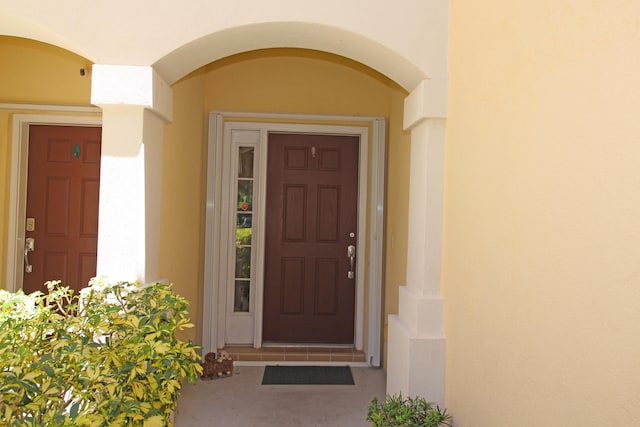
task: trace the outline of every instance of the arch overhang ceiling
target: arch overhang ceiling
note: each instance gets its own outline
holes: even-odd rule
[[[368,66],[393,80],[408,91],[412,90],[419,82],[427,77],[419,68],[394,51],[368,38],[339,28],[316,24],[292,22],[278,22],[246,25],[222,30],[197,39],[176,49],[153,64],[155,69],[171,84],[194,70],[219,59],[239,53],[268,48],[300,48],[317,50],[339,55],[356,61]]]
[[[266,22],[235,26],[219,30],[184,43],[178,47],[169,47],[170,51],[153,58],[146,56],[138,58],[128,58],[126,63],[113,63],[103,56],[99,45],[91,45],[85,40],[74,40],[33,21],[0,11],[0,34],[28,38],[51,44],[66,49],[84,57],[93,62],[114,65],[152,65],[168,84],[172,84],[189,73],[207,64],[228,56],[249,51],[268,48],[299,48],[317,50],[339,55],[359,62],[379,72],[394,81],[408,91],[412,91],[421,81],[430,77],[426,72],[400,53],[369,37],[335,26],[305,22]]]

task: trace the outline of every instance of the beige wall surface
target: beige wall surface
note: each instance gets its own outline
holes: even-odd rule
[[[596,2],[575,0],[526,2],[491,0],[452,2],[450,21],[450,99],[447,125],[443,265],[443,289],[446,305],[447,367],[446,402],[457,427],[536,426],[640,426],[640,158],[640,20],[640,3],[627,1]]]
[[[407,93],[387,79],[360,64],[332,55],[308,50],[274,49],[241,54],[215,62],[191,74],[174,85],[174,121],[166,126],[164,152],[160,263],[160,274],[175,283],[175,289],[190,300],[192,317],[201,326],[204,252],[206,169],[207,114],[213,110],[287,113],[366,115],[384,116],[389,120],[388,169],[388,184],[389,198],[393,203],[387,205],[387,239],[394,238],[395,250],[388,250],[386,284],[386,312],[397,312],[397,287],[404,282],[404,267],[406,260],[406,220],[408,205],[408,152],[409,136],[402,131],[402,102]],[[197,342],[201,341],[201,330],[190,331],[190,338]]]
[[[0,99],[0,103],[45,104],[70,105],[89,105],[90,93],[90,76],[81,77],[79,72],[80,68],[87,67],[90,63],[83,58],[67,51],[47,44],[19,38],[0,36]],[[6,288],[7,254],[8,237],[7,233],[9,208],[11,163],[12,123],[14,114],[21,112],[15,109],[0,110],[0,288]],[[43,114],[43,111],[30,110],[28,114]]]
[[[174,85],[174,121],[165,126],[163,149],[160,249],[159,256],[159,275],[173,282],[175,291],[186,298],[190,303],[189,310],[191,319],[197,328],[186,331],[184,336],[200,344],[202,334],[202,305],[204,266],[204,255],[206,183],[206,160],[207,156],[206,133],[207,129],[206,116],[203,105],[204,79],[198,72]]]
[[[88,105],[90,98],[91,78],[88,72],[85,76],[80,76],[80,68],[86,68],[89,72],[91,63],[85,59],[73,53],[51,45],[21,38],[0,36],[0,102],[35,103],[73,105]]]

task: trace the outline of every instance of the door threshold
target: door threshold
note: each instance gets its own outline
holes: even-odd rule
[[[262,347],[273,348],[281,348],[279,347],[288,348],[328,348],[332,349],[337,348],[348,348],[353,349],[355,348],[354,344],[323,343],[311,343],[289,342],[276,342],[266,341],[262,343]]]
[[[320,362],[365,363],[366,359],[365,353],[354,349],[353,345],[346,346],[342,345],[338,346],[324,345],[319,346],[315,345],[300,344],[292,346],[280,344],[276,346],[264,346],[258,349],[248,346],[225,346],[223,350],[227,352],[234,361],[243,362]]]

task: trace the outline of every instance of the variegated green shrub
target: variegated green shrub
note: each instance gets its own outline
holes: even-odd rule
[[[196,381],[201,371],[200,359],[192,343],[179,340],[175,332],[193,326],[187,320],[187,300],[172,292],[170,285],[158,284],[142,287],[129,283],[110,284],[97,279],[78,294],[54,282],[48,284],[49,293],[22,294],[0,291],[0,425],[17,426],[81,426],[100,427],[135,426],[150,427],[171,425],[170,416],[175,407],[182,380]]]

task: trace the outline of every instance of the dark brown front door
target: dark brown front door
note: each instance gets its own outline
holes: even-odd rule
[[[355,278],[347,278],[350,268],[347,247],[356,243],[357,223],[359,136],[286,134],[270,133],[268,143],[268,176],[267,180],[263,339],[267,341],[282,342],[354,343]]]
[[[29,150],[27,188],[26,225],[25,237],[34,239],[34,250],[28,253],[28,259],[32,267],[31,272],[25,272],[23,278],[23,288],[26,293],[45,289],[44,282],[51,280],[61,280],[64,284],[77,290],[85,286],[96,273],[99,186],[101,143],[101,127],[41,126],[31,125],[29,129]]]

